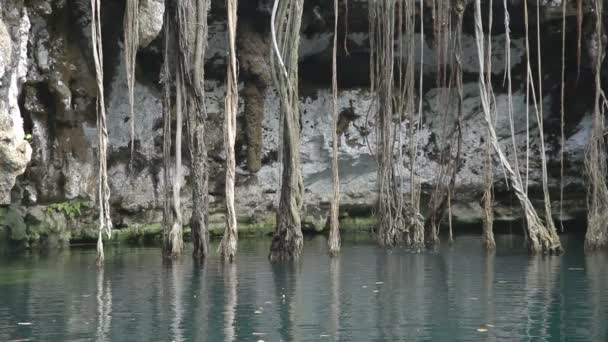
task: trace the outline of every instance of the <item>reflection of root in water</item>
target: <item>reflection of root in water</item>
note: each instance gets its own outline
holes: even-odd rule
[[[528,339],[544,338],[548,338],[551,333],[549,329],[551,325],[551,306],[552,296],[558,279],[561,261],[561,257],[547,257],[537,256],[530,259],[526,280],[526,291],[524,303],[526,303],[526,327],[525,334]]]
[[[181,265],[176,261],[171,265],[170,288],[173,293],[172,303],[173,315],[171,322],[171,333],[173,336],[172,341],[184,341],[182,326],[184,311],[182,303],[183,291],[183,274]]]
[[[236,338],[236,331],[235,327],[236,323],[235,319],[236,315],[236,307],[238,302],[237,297],[237,290],[238,284],[236,263],[225,263],[224,268],[224,280],[226,285],[225,294],[224,323],[224,335],[225,333],[224,341],[234,341]]]
[[[489,323],[490,324],[495,327],[496,321],[496,315],[495,317],[496,310],[495,303],[496,293],[494,285],[495,273],[495,253],[489,251],[485,258],[485,268],[484,281],[485,299],[487,306],[485,317],[486,322],[485,323],[487,327]],[[497,340],[495,334],[488,335],[488,340],[493,341]]]
[[[340,257],[334,257],[330,259],[330,291],[331,295],[330,314],[330,332],[333,336],[333,340],[340,340],[340,271]]]
[[[608,296],[601,290],[608,288],[608,264],[605,260],[608,260],[608,253],[601,252],[597,252],[586,255],[586,272],[589,282],[589,296],[591,312],[591,329],[590,340],[595,341],[600,341],[604,339],[608,336],[608,325],[605,324],[608,320]]]
[[[104,284],[104,268],[99,268],[97,275],[97,303],[98,321],[96,335],[96,341],[109,341],[108,335],[109,335],[111,324],[112,301],[111,282],[109,280]]]

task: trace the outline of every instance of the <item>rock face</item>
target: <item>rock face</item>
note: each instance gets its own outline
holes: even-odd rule
[[[3,15],[0,21],[0,204],[9,204],[11,200],[10,193],[15,183],[16,177],[24,173],[26,167],[30,160],[32,151],[30,145],[25,139],[23,120],[18,103],[18,98],[22,84],[25,80],[27,61],[27,42],[29,34],[30,24],[27,9],[22,7],[18,1],[10,1],[0,11]],[[11,32],[7,31],[7,27],[11,27]]]
[[[164,0],[141,0],[139,4],[139,44],[140,48],[145,48],[156,38],[162,29],[163,25],[163,19],[165,8]]]
[[[12,49],[12,41],[11,37],[8,32],[5,23],[0,21],[0,77],[1,79],[4,75],[6,68],[10,66],[11,61]]]
[[[20,1],[12,0],[0,7],[0,152],[0,204],[11,203],[11,222],[26,223],[26,239],[39,239],[63,224],[72,233],[61,235],[60,241],[85,234],[94,222],[97,171],[96,166],[95,90],[90,51],[90,18],[88,1],[32,1],[25,8]],[[162,28],[164,8],[163,0],[140,0],[140,46],[135,94],[135,154],[130,168],[130,137],[126,81],[122,50],[122,29],[117,18],[123,7],[122,1],[104,1],[104,51],[109,139],[109,170],[114,227],[160,222],[164,189],[162,158],[162,90],[159,84],[162,44],[157,37]],[[280,166],[278,162],[279,104],[268,74],[268,1],[241,1],[239,48],[242,96],[239,108],[237,146],[237,214],[242,222],[271,222],[277,202]],[[373,118],[368,116],[371,100],[369,89],[369,57],[365,1],[351,1],[349,36],[344,38],[351,55],[339,52],[340,168],[343,216],[370,215],[376,199],[376,164],[373,152],[375,138]],[[301,51],[301,151],[305,191],[305,225],[318,229],[324,226],[330,193],[331,29],[322,23],[333,22],[331,4],[312,0],[306,4]],[[478,95],[478,72],[472,28],[465,26],[464,142],[452,208],[456,222],[480,222],[485,130]],[[213,1],[209,24],[209,42],[206,64],[206,102],[209,119],[208,141],[211,172],[210,178],[211,224],[223,224],[223,121],[226,32],[224,1]],[[425,32],[423,71],[426,83],[422,92],[424,118],[419,124],[416,176],[422,181],[424,198],[428,197],[436,182],[443,127],[456,113],[447,110],[446,90],[435,87],[437,61],[430,32]],[[572,218],[585,209],[582,163],[590,126],[591,90],[572,86],[577,67],[567,67],[567,96],[578,100],[566,102],[565,187],[565,218]],[[540,201],[539,138],[534,106],[525,103],[523,22],[513,15],[511,62],[514,77],[513,101],[516,142],[520,168],[527,177],[532,198]],[[543,21],[544,114],[545,140],[550,171],[549,183],[556,215],[560,184],[559,93],[561,53],[560,21]],[[496,105],[498,110],[497,133],[509,158],[515,159],[508,119],[508,97],[502,82],[506,57],[503,33],[492,36]],[[496,218],[509,220],[521,217],[517,204],[506,187],[501,169],[495,164]],[[62,221],[56,217],[62,210],[45,212],[52,204],[65,206],[84,201],[92,208]],[[185,221],[190,217],[188,150],[184,151],[183,203]],[[583,66],[580,85],[590,84],[591,71]],[[407,179],[410,174],[408,158],[400,169]],[[569,66],[575,65],[576,55],[567,55]],[[577,35],[572,24],[567,37]],[[31,144],[24,140],[25,134],[32,134]],[[15,178],[25,172],[15,185]]]

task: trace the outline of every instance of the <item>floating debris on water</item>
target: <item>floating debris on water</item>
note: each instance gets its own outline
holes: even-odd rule
[[[476,297],[470,297],[469,300],[478,300],[478,298]]]
[[[320,337],[322,338],[326,338],[331,336],[327,334],[326,334],[321,334]]]
[[[263,333],[253,332],[252,335],[255,336],[265,336],[266,334],[267,333]]]
[[[379,290],[375,290],[372,292],[377,293],[379,292]]]
[[[363,285],[362,288],[367,288],[368,286],[367,285]]]
[[[485,328],[478,328],[477,331],[480,332],[486,332],[489,330]]]
[[[492,328],[496,326],[491,324],[490,324],[486,324],[487,327],[491,327]]]
[[[378,281],[374,284],[381,285],[379,284],[383,284],[385,283],[381,281]]]
[[[17,325],[22,326],[29,326],[33,324],[30,322],[18,322]]]
[[[254,313],[256,314],[260,314],[263,312],[260,310],[255,310]]]

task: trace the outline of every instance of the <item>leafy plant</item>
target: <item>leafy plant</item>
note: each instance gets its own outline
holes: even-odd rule
[[[52,204],[47,207],[47,213],[56,212],[60,212],[67,216],[68,218],[73,219],[81,215],[82,213],[82,209],[85,209],[89,207],[88,202],[84,201],[67,201],[69,202],[55,203]]]

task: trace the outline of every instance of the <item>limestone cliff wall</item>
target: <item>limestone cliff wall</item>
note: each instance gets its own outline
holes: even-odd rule
[[[95,91],[90,44],[90,3],[86,0],[6,0],[0,4],[0,205],[0,225],[10,232],[15,220],[28,236],[41,237],[32,233],[44,225],[63,232],[62,239],[75,238],[95,229],[96,162]],[[162,26],[164,7],[162,0],[141,0],[140,39],[135,92],[135,122],[136,140],[134,166],[129,169],[130,135],[126,79],[122,48],[122,26],[123,0],[104,0],[102,6],[109,140],[109,174],[115,227],[161,222],[163,185],[162,174],[162,103],[159,76],[162,59]],[[269,1],[240,1],[239,47],[241,102],[239,106],[237,148],[237,213],[242,222],[265,222],[272,221],[279,181],[277,154],[279,104],[268,73]],[[349,0],[348,34],[342,18],[339,40],[348,46],[348,56],[342,47],[339,53],[340,165],[343,216],[370,215],[375,202],[376,164],[369,146],[374,144],[373,120],[368,117],[370,105],[366,0]],[[306,1],[301,48],[301,97],[302,153],[307,226],[323,228],[330,194],[331,26],[333,15],[330,1]],[[592,74],[588,61],[592,52],[587,41],[593,28],[585,26],[582,72],[576,85],[576,32],[575,17],[568,11],[566,89],[565,218],[572,218],[585,211],[583,157],[591,126]],[[453,207],[455,219],[463,223],[480,221],[485,130],[477,88],[478,70],[471,14],[467,12],[463,42],[464,46],[465,116],[463,162],[459,168]],[[210,17],[209,44],[206,63],[209,122],[211,222],[222,224],[223,160],[222,132],[226,43],[224,2],[214,0]],[[560,2],[543,2],[541,29],[546,145],[550,171],[549,183],[557,215],[560,184],[559,157],[561,38]],[[419,137],[418,176],[422,181],[425,199],[436,182],[443,123],[456,111],[445,112],[445,92],[434,86],[437,59],[433,48],[432,23],[427,17],[423,51],[425,84],[421,96],[425,107]],[[529,182],[531,197],[541,199],[538,129],[533,109],[525,100],[525,57],[521,1],[511,1],[513,96],[516,137],[521,166],[525,165],[526,126],[530,131]],[[496,5],[492,40],[494,85],[498,112],[497,133],[507,154],[513,157],[507,115],[507,95],[503,80],[506,58],[502,3]],[[496,215],[498,219],[516,219],[520,215],[517,204],[507,189],[501,169],[495,165]],[[182,199],[186,220],[190,216],[188,154],[185,150]],[[79,205],[78,215],[66,215],[70,203]]]

